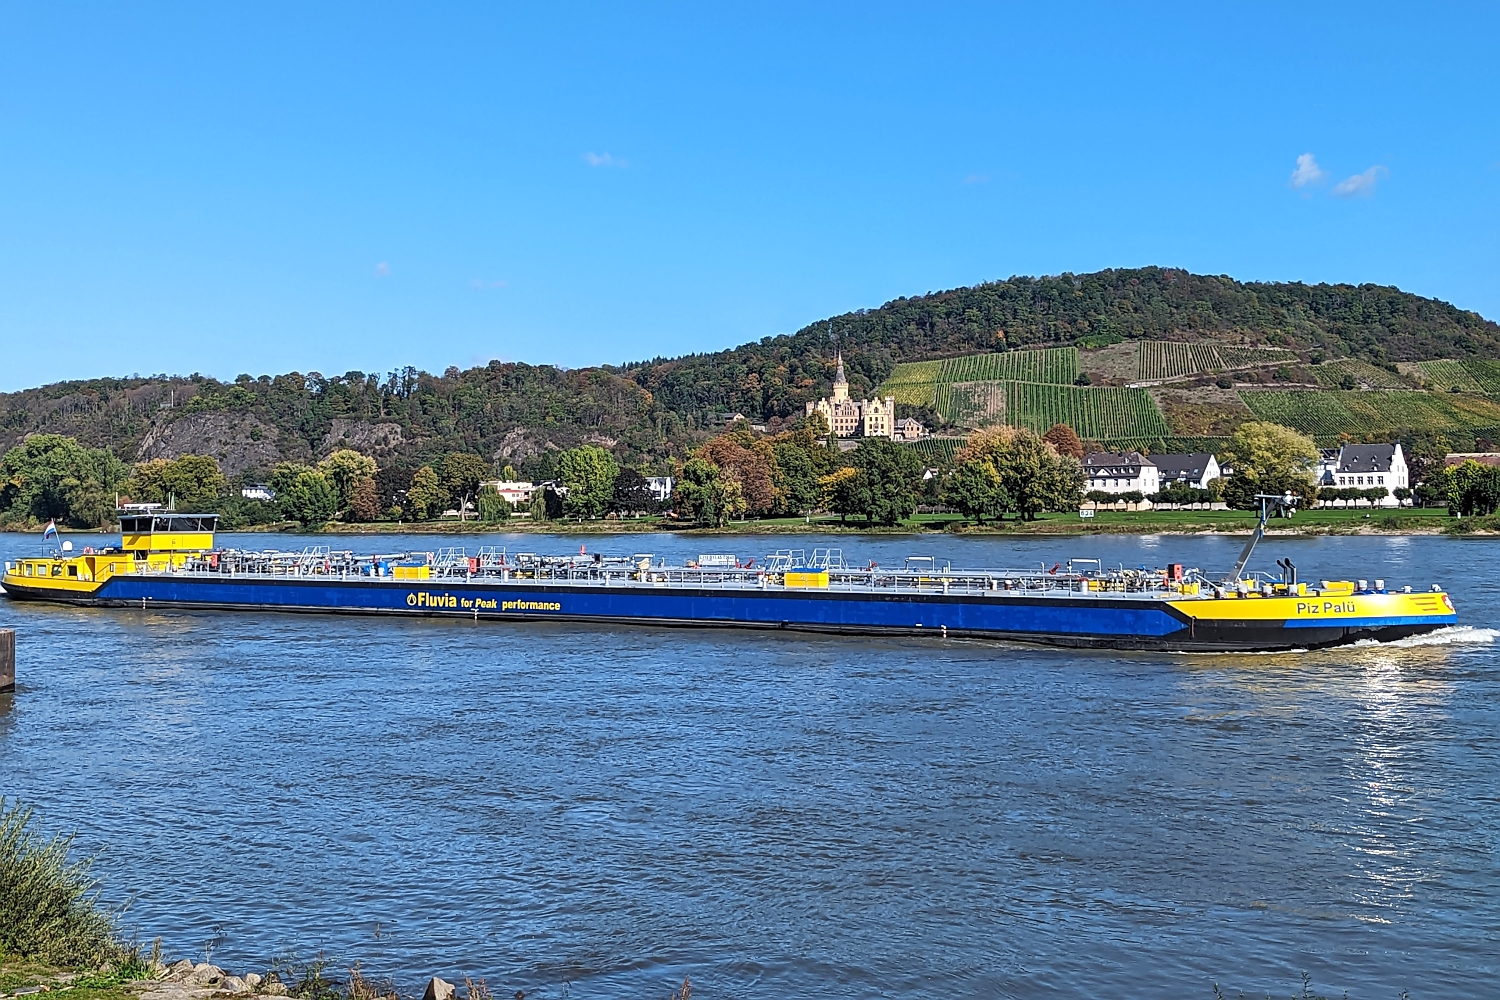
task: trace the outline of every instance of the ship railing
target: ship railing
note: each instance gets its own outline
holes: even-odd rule
[[[483,546],[478,550],[477,565],[480,573],[497,573],[507,567],[506,548],[494,546]]]
[[[827,570],[831,571],[846,569],[841,548],[815,548],[807,564],[808,568],[816,570]]]
[[[306,573],[312,571],[315,567],[320,568],[328,561],[330,550],[328,546],[315,546],[306,547],[298,557],[296,566],[299,572]]]
[[[842,552],[819,549],[816,560],[828,569],[828,589],[846,592],[985,595],[998,597],[1026,595],[1097,594],[1168,594],[1181,592],[1161,571],[1116,569],[1103,572],[1098,561],[1075,559],[1063,564],[992,570],[955,569],[930,557],[911,557],[902,569],[852,568],[842,565]],[[491,580],[516,579],[561,584],[620,586],[687,586],[735,589],[783,589],[785,569],[805,568],[813,561],[800,558],[802,550],[782,550],[771,555],[763,567],[653,565],[651,553],[612,558],[599,554],[553,557],[518,552],[507,564],[505,550],[487,546],[472,563],[461,547],[449,547],[432,559],[434,577],[477,575]],[[369,577],[379,575],[380,567],[410,560],[412,554],[357,556],[351,551],[332,551],[325,545],[298,552],[225,550],[189,560],[181,570],[141,567],[138,572],[155,574],[181,571],[263,577],[318,575]]]
[[[806,560],[805,549],[780,549],[767,555],[764,559],[765,568],[768,573],[781,573],[806,566]]]

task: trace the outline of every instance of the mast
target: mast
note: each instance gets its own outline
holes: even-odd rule
[[[1289,517],[1301,499],[1288,492],[1282,495],[1256,494],[1254,498],[1260,500],[1261,506],[1259,521],[1238,559],[1233,572],[1225,582],[1233,585],[1238,582],[1256,546],[1263,536],[1272,510],[1284,511]]]

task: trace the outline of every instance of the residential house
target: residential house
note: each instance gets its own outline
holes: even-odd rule
[[[1125,454],[1101,453],[1085,454],[1081,465],[1086,479],[1085,492],[1096,490],[1116,494],[1138,491],[1145,495],[1157,493],[1160,488],[1159,471],[1154,462],[1137,451]]]
[[[1339,463],[1333,474],[1334,488],[1362,488],[1384,487],[1387,493],[1381,505],[1394,506],[1397,502],[1393,496],[1394,489],[1409,487],[1408,470],[1400,442],[1392,444],[1345,444],[1340,450]]]
[[[908,417],[896,421],[893,436],[896,441],[914,441],[923,439],[928,436],[928,431],[922,423],[913,418]]]
[[[1171,454],[1151,455],[1150,462],[1156,466],[1161,490],[1174,484],[1182,483],[1197,489],[1207,489],[1211,481],[1221,477],[1222,473],[1216,457],[1213,453],[1194,453],[1190,454]]]
[[[1318,486],[1334,486],[1338,468],[1340,449],[1336,448],[1319,449],[1319,458],[1316,473],[1316,482]]]
[[[1474,461],[1481,465],[1500,466],[1500,453],[1490,452],[1478,452],[1474,453],[1448,453],[1445,458],[1445,465],[1450,466],[1462,465],[1466,461]]]
[[[670,500],[675,486],[674,478],[670,476],[656,476],[645,478],[655,500],[659,502],[666,502]]]
[[[512,481],[490,481],[481,483],[481,487],[492,487],[503,499],[512,504],[526,504],[530,502],[537,488],[536,484],[530,482]]]

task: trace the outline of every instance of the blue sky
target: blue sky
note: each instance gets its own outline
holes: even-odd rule
[[[1494,5],[1196,5],[764,4],[748,5],[4,4],[0,14],[0,391],[68,378],[160,372],[215,374],[465,367],[495,358],[575,366],[723,348],[896,297],[1009,276],[1157,264],[1253,279],[1390,283],[1500,318],[1500,30]]]

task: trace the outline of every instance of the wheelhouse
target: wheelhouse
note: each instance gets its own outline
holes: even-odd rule
[[[123,550],[135,553],[205,551],[213,547],[218,514],[184,514],[157,511],[145,513],[127,513],[119,516]]]

